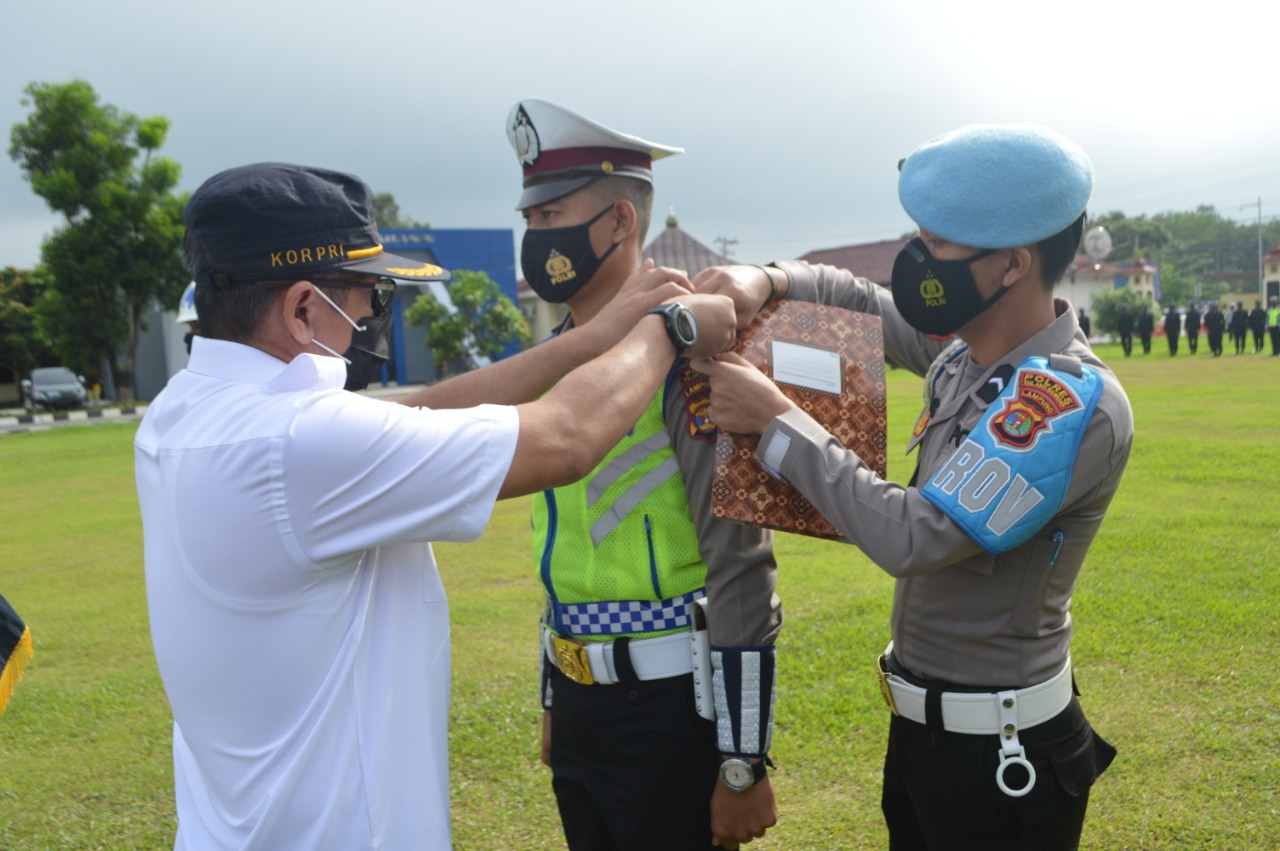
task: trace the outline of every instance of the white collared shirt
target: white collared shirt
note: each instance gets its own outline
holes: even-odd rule
[[[149,406],[135,441],[136,472],[144,535],[146,584],[154,648],[174,716],[174,759],[179,849],[400,848],[448,849],[450,838],[446,732],[449,689],[449,613],[429,540],[468,541],[483,532],[515,451],[519,420],[513,407],[491,406],[444,411],[414,409],[342,391],[344,365],[336,358],[303,354],[286,364],[253,347],[196,337],[190,363]]]

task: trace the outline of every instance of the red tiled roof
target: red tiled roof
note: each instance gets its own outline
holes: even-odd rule
[[[810,251],[799,259],[812,263],[830,265],[845,269],[859,276],[867,278],[883,286],[889,286],[894,261],[908,239],[902,238],[885,241]]]

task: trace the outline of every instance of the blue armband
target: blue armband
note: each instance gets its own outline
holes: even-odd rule
[[[1082,365],[1079,376],[1050,368],[1045,357],[1033,357],[1020,364],[1003,392],[994,400],[977,426],[922,488],[920,492],[989,553],[998,554],[1017,548],[1039,530],[1058,512],[1064,502],[1079,446],[1104,387],[1098,371]]]

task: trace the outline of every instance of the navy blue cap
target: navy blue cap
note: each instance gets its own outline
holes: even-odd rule
[[[230,169],[210,177],[192,195],[183,212],[188,234],[196,242],[205,263],[203,282],[222,287],[268,280],[299,280],[316,273],[341,270],[413,282],[449,280],[450,273],[438,266],[383,251],[373,213],[371,188],[356,176],[332,170],[282,163],[260,163]]]
[[[1085,211],[1094,182],[1091,161],[1077,144],[1052,130],[1035,124],[982,125],[974,123],[922,144],[900,164],[899,197],[905,211],[923,229],[952,242],[976,248],[1008,248],[1034,244],[1065,229]]]

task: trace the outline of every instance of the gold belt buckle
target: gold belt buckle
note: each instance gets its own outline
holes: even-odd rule
[[[576,682],[583,685],[592,685],[595,681],[591,672],[586,646],[554,635],[552,640],[557,666],[564,675]]]
[[[877,675],[880,688],[883,697],[888,707],[894,715],[899,715],[889,682],[890,673],[887,664],[887,654],[881,654],[877,660]]]

